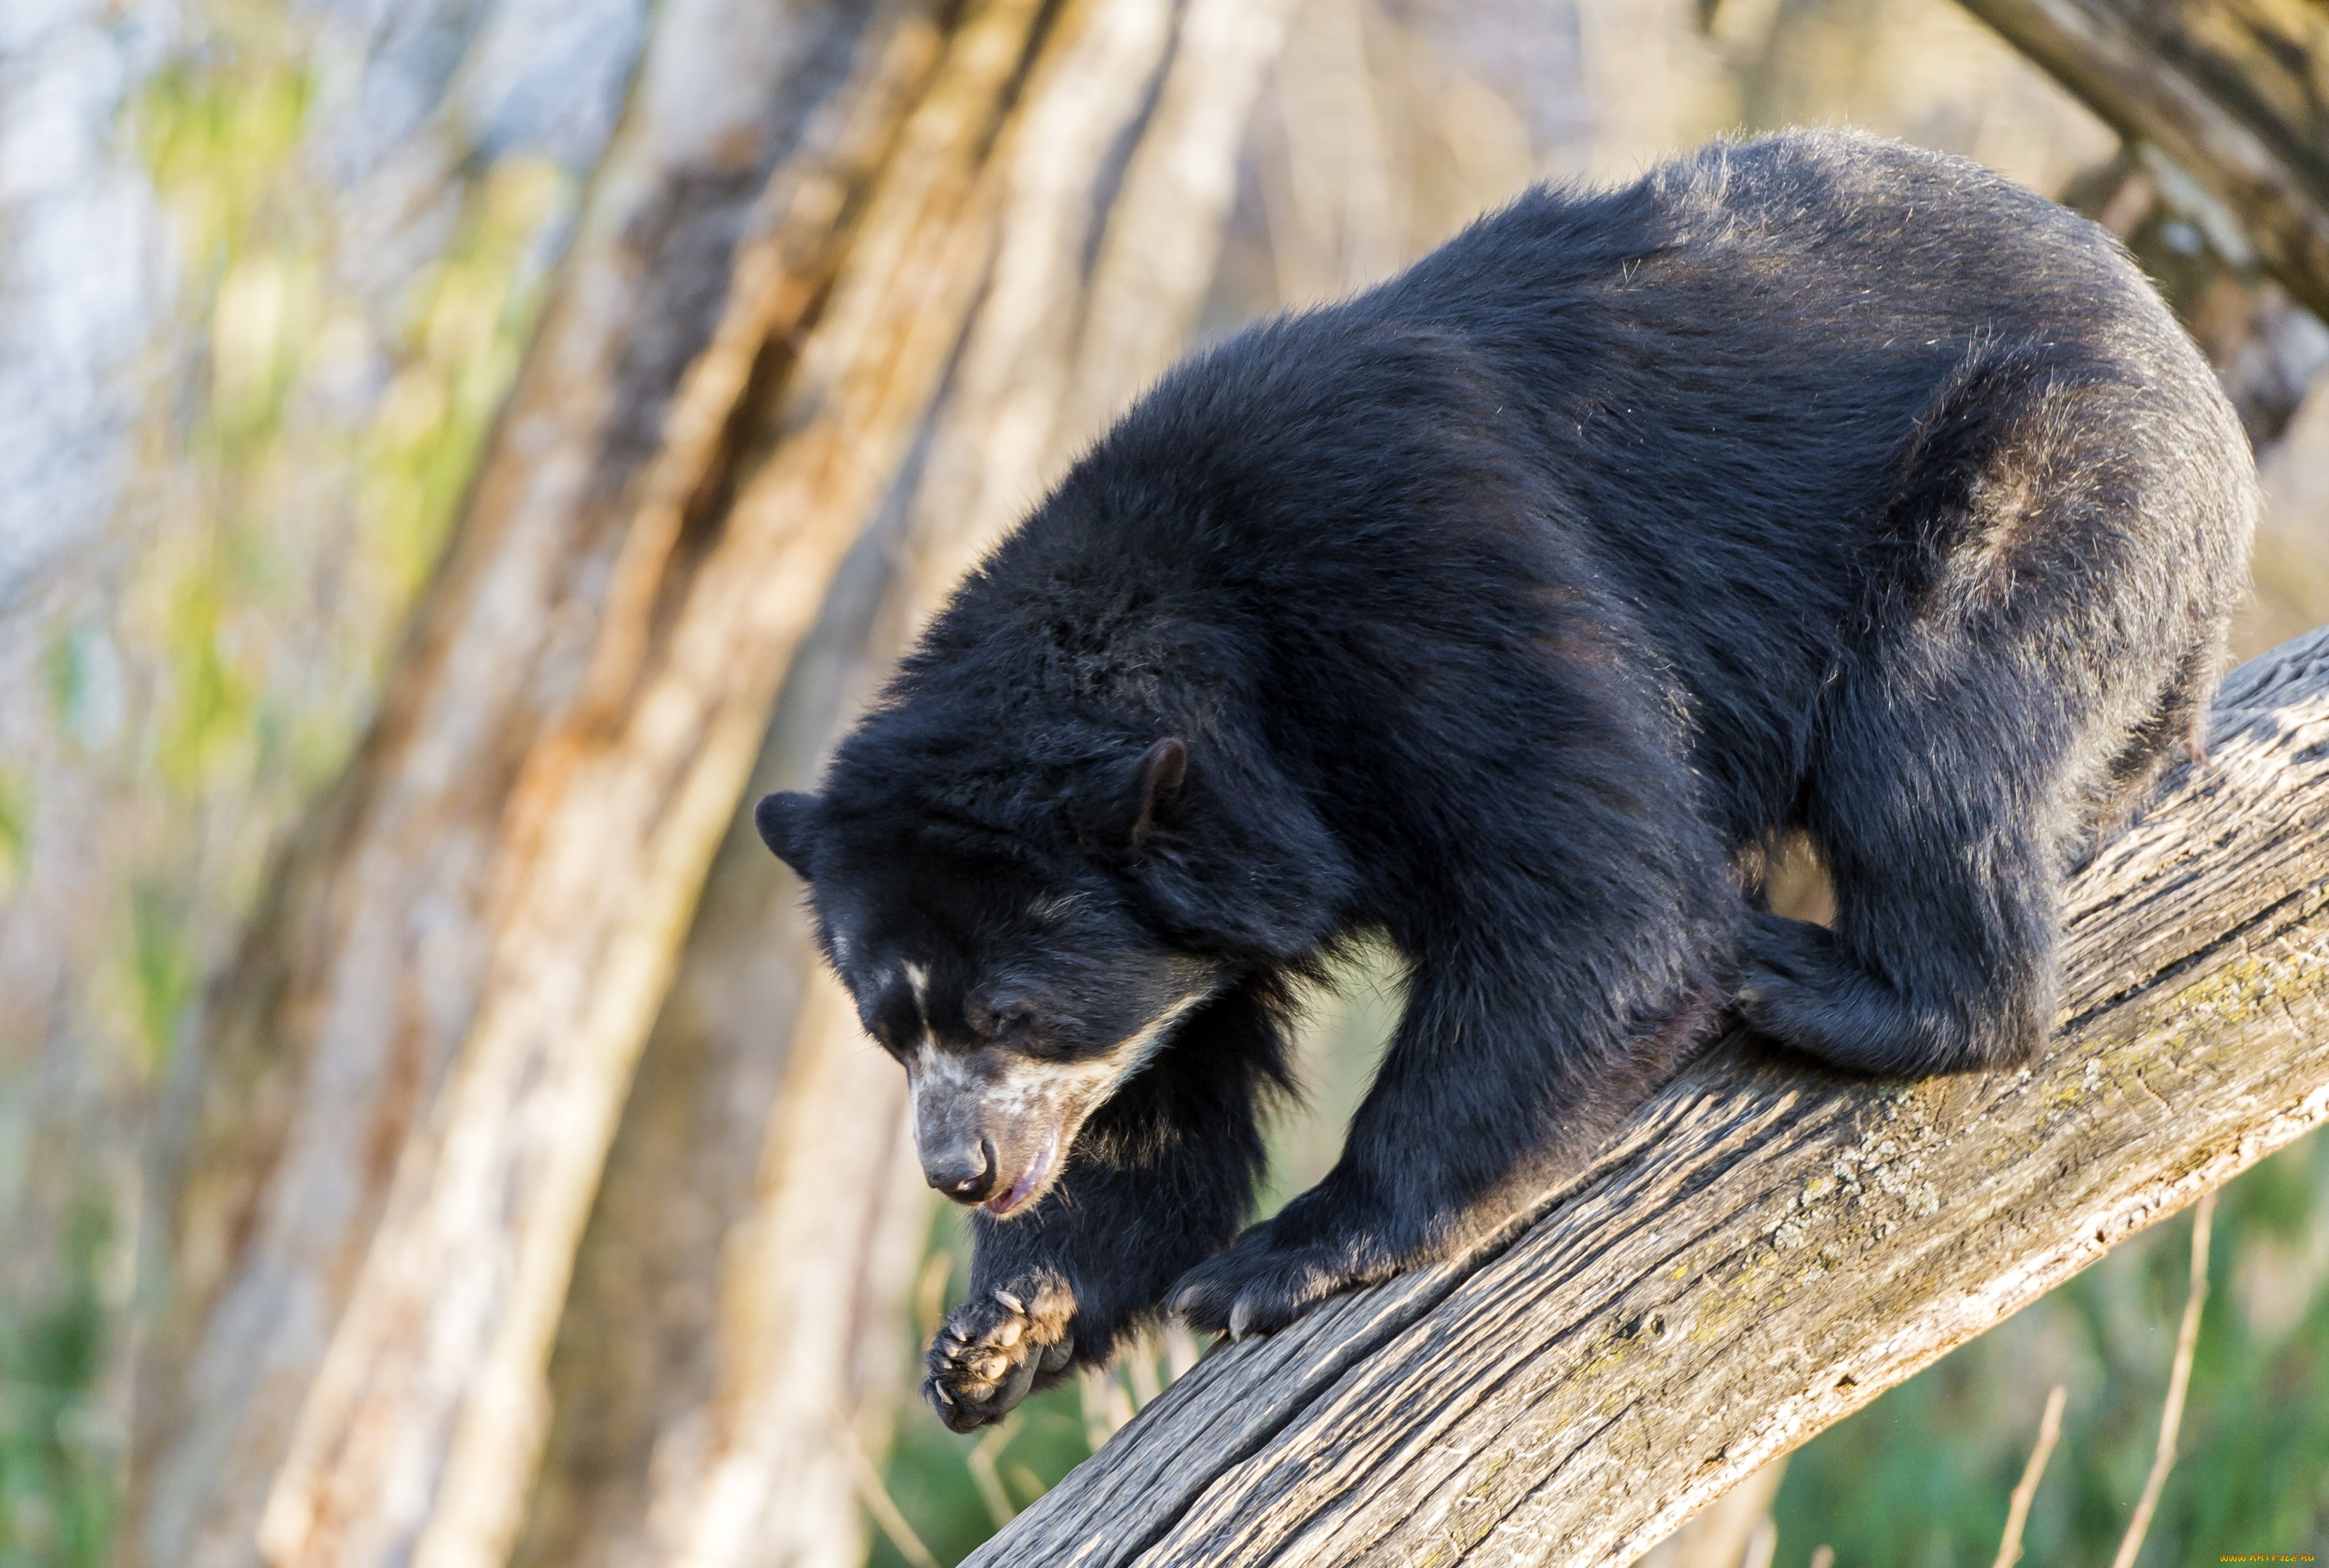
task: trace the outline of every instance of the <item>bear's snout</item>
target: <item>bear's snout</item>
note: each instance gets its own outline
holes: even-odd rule
[[[920,1150],[927,1185],[957,1201],[970,1205],[983,1201],[991,1193],[996,1179],[995,1150],[991,1139],[980,1138],[975,1145],[958,1142],[951,1149]]]
[[[916,1145],[928,1185],[959,1204],[982,1207],[999,1218],[1019,1211],[1047,1189],[1061,1151],[1089,1103],[1074,1075],[1048,1072],[1031,1063],[997,1057],[924,1052],[910,1070]]]

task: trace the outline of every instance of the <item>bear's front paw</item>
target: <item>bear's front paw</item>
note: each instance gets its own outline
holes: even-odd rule
[[[1066,1370],[1075,1349],[1069,1324],[1076,1308],[1073,1294],[1060,1274],[1040,1270],[1014,1280],[1008,1286],[977,1292],[953,1311],[928,1350],[923,1395],[948,1428],[960,1434],[1001,1420],[1036,1386],[1039,1376],[1046,1385]]]
[[[1381,1271],[1361,1268],[1353,1247],[1317,1241],[1294,1243],[1280,1240],[1268,1223],[1248,1231],[1231,1249],[1186,1273],[1174,1296],[1174,1308],[1194,1329],[1226,1334],[1233,1340],[1281,1329],[1324,1299],[1379,1276]]]

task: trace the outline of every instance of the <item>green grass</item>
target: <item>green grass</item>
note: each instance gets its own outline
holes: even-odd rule
[[[85,1194],[73,1208],[64,1249],[66,1267],[49,1299],[21,1314],[0,1308],[0,1568],[97,1568],[108,1559],[117,1501],[119,1439],[105,1418],[97,1386],[106,1366],[108,1312],[99,1283],[112,1239],[112,1223],[100,1199]]]
[[[1777,1503],[1777,1568],[1800,1568],[1822,1543],[1834,1548],[1837,1568],[1926,1568],[1990,1563],[2050,1386],[2060,1382],[2069,1392],[2061,1439],[2037,1494],[2025,1535],[2027,1563],[2108,1563],[2125,1530],[2150,1464],[2186,1288],[2192,1221],[2186,1215],[2153,1229],[2006,1322],[1816,1438],[1792,1458]],[[2157,1568],[2248,1553],[2318,1553],[2329,1545],[2329,1141],[2315,1136],[2264,1162],[2223,1189],[2216,1214],[2208,1298],[2174,1467],[2138,1562]]]

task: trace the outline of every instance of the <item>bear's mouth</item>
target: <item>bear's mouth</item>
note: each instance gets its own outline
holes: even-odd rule
[[[1005,1190],[982,1202],[981,1207],[997,1217],[1006,1216],[1021,1207],[1047,1185],[1057,1155],[1061,1131],[1055,1123],[1032,1160]]]

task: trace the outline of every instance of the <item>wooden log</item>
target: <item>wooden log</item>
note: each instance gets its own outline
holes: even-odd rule
[[[2314,314],[2329,320],[2329,11],[2302,0],[1963,0],[1964,5],[2075,93],[2132,143],[2164,156],[2154,161],[2171,198],[2192,209],[2229,260],[2242,261],[2249,251]]]
[[[2063,1009],[2048,1055],[2021,1073],[1914,1082],[1851,1080],[1733,1037],[1711,1050],[1637,1113],[1590,1169],[1471,1257],[1333,1301],[1280,1335],[1217,1350],[970,1561],[979,1564],[1623,1564],[1740,1479],[2329,1116],[2329,628],[2245,665],[2228,679],[2214,715],[2211,763],[2182,768],[2068,888]]]

